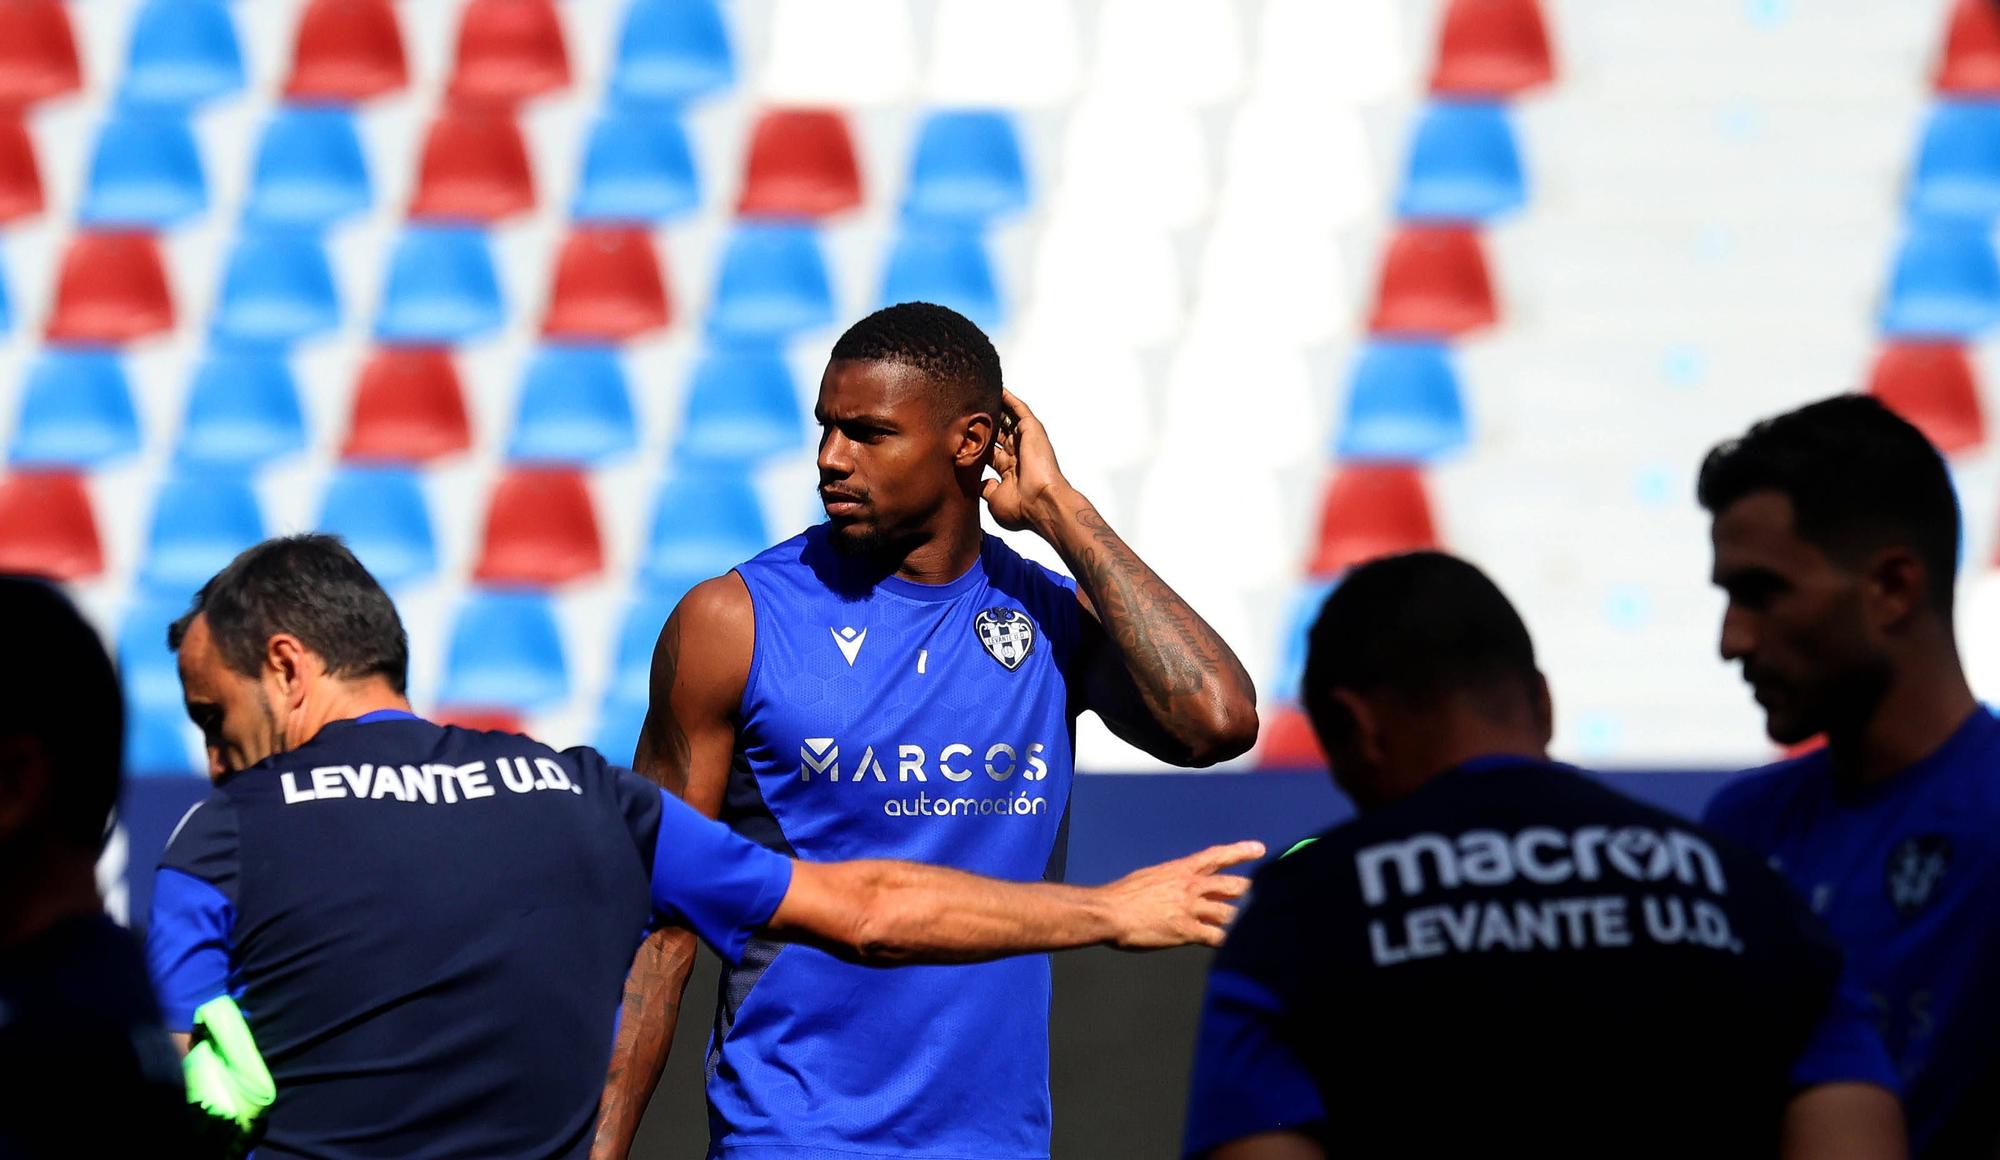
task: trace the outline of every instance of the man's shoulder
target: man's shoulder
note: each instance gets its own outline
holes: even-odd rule
[[[1827,757],[1822,749],[1806,754],[1746,770],[1734,775],[1712,798],[1703,813],[1703,822],[1738,841],[1766,828],[1761,823],[1781,811],[1817,779],[1827,775]]]

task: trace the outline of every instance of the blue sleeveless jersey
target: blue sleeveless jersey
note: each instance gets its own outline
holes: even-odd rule
[[[1018,881],[1051,877],[1059,858],[1073,769],[1071,674],[1081,612],[1071,582],[1022,558],[990,535],[973,570],[944,586],[864,574],[865,563],[834,552],[823,524],[739,566],[755,608],[755,641],[723,820],[758,843],[811,862],[880,857],[916,860]],[[708,1062],[713,1157],[851,1160],[857,1153],[958,1160],[1047,1157],[1050,1134],[1047,1030],[1050,977],[1046,955],[967,966],[882,969],[852,965],[809,947],[753,942],[740,966],[724,973]]]

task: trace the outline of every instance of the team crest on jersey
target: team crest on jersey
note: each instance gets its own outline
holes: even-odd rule
[[[1932,900],[1948,868],[1952,850],[1950,840],[1942,834],[1928,834],[1905,839],[1892,850],[1886,865],[1885,883],[1889,899],[1903,917],[1908,918],[1922,909]]]
[[[1009,671],[1017,670],[1032,652],[1035,642],[1035,628],[1031,619],[1021,610],[996,606],[982,611],[975,616],[975,630],[984,649]]]

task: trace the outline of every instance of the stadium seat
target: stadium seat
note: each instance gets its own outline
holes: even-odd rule
[[[1033,263],[1032,321],[1039,324],[1075,326],[1083,318],[1104,340],[1136,347],[1165,341],[1180,331],[1184,292],[1179,257],[1171,233],[1121,221],[1083,216],[1054,215],[1042,231]]]
[[[925,89],[930,104],[952,107],[1044,108],[1062,103],[1074,93],[1081,73],[1075,12],[1068,0],[1013,0],[999,5],[985,0],[942,0],[935,13]]]
[[[44,100],[79,91],[82,77],[78,53],[66,5],[56,0],[15,0],[0,6],[0,107],[18,110]]]
[[[35,147],[20,113],[8,116],[0,112],[0,225],[39,214],[45,208],[45,199]]]
[[[408,83],[408,70],[393,0],[309,0],[298,24],[290,72],[283,91],[287,98],[295,101],[337,103],[360,102],[402,90]]]
[[[403,231],[392,254],[386,286],[376,324],[376,336],[386,341],[414,344],[452,344],[483,336],[505,325],[506,312],[491,251],[483,231],[464,226],[412,225]]]
[[[1061,180],[1054,190],[1054,211],[1166,228],[1181,228],[1196,224],[1209,212],[1213,184],[1208,139],[1196,112],[1167,105],[1100,99],[1082,102],[1069,119],[1061,162]]]
[[[95,469],[138,452],[143,442],[133,398],[122,363],[115,353],[98,349],[46,346],[28,369],[10,454],[12,463],[52,467]]]
[[[62,472],[23,471],[0,479],[0,572],[40,575],[63,581],[87,580],[104,572],[104,557],[89,497],[82,475]]]
[[[770,546],[761,504],[747,474],[706,467],[698,471],[684,471],[671,476],[658,492],[651,531],[641,559],[638,579],[644,591],[657,594],[683,591],[702,580],[719,575]]]
[[[1377,167],[1365,119],[1357,110],[1323,111],[1272,98],[1254,98],[1243,105],[1231,125],[1216,210],[1217,219],[1265,222],[1267,227],[1300,233],[1339,230],[1376,212],[1383,197],[1378,187]]]
[[[1267,770],[1323,771],[1328,764],[1309,720],[1300,708],[1291,704],[1278,704],[1267,710],[1260,708],[1260,727],[1255,753],[1256,768]]]
[[[497,732],[515,734],[527,733],[527,725],[521,714],[509,711],[482,709],[442,708],[430,714],[428,719],[440,725],[481,732]]]
[[[552,467],[518,467],[510,469],[500,480],[489,497],[480,552],[474,568],[474,579],[484,585],[547,587],[596,576],[604,570],[604,551],[585,475],[576,469]]]
[[[1338,459],[1408,462],[1424,462],[1455,452],[1468,443],[1468,427],[1457,375],[1446,347],[1435,341],[1375,341],[1365,345],[1351,371],[1344,419],[1340,425],[1334,451]]]
[[[281,107],[267,123],[255,161],[244,212],[247,220],[262,226],[320,228],[368,210],[373,202],[371,183],[354,115],[345,109],[313,106]]]
[[[1242,84],[1244,69],[1242,7],[1231,0],[1107,0],[1100,15],[1095,40],[1097,47],[1093,78],[1098,89],[1131,99],[1196,106],[1210,106],[1233,95]]]
[[[1318,463],[1323,456],[1330,413],[1323,400],[1327,393],[1296,346],[1257,340],[1233,331],[1186,332],[1168,365],[1162,414],[1162,449],[1202,445],[1254,448],[1260,464]]]
[[[1336,4],[1320,0],[1270,0],[1265,6],[1258,39],[1257,85],[1267,96],[1295,103],[1322,115],[1325,110],[1369,103],[1404,91],[1410,66],[1399,0],[1342,0]]]
[[[1286,608],[1282,641],[1278,659],[1278,669],[1272,682],[1265,691],[1272,699],[1282,702],[1299,700],[1307,659],[1310,632],[1326,599],[1336,585],[1336,581],[1324,579],[1302,583]]]
[[[303,449],[308,442],[297,386],[283,356],[234,350],[209,353],[193,377],[177,455],[184,465],[252,468]]]
[[[46,325],[47,338],[60,342],[117,344],[169,331],[174,326],[174,311],[159,247],[152,236],[142,233],[108,232],[74,234],[64,253],[53,303]]]
[[[608,698],[645,705],[648,697],[652,656],[663,625],[686,591],[666,591],[641,595],[628,606],[620,621],[614,649],[614,661]]]
[[[641,226],[579,226],[572,229],[558,256],[542,332],[552,338],[579,341],[623,342],[665,327],[672,316],[663,270],[649,231]]]
[[[1369,328],[1372,333],[1435,336],[1454,336],[1492,325],[1499,316],[1479,233],[1473,228],[1450,225],[1405,225],[1397,229],[1386,251]]]
[[[1228,330],[1278,343],[1301,345],[1325,341],[1350,327],[1354,311],[1345,291],[1347,279],[1339,235],[1333,231],[1294,229],[1288,220],[1272,220],[1239,211],[1215,219],[1209,230],[1196,285],[1198,295],[1191,327]]]
[[[164,230],[207,211],[207,193],[200,159],[188,119],[170,111],[116,114],[99,129],[78,219],[91,227]]]
[[[1982,447],[1987,433],[1974,371],[1966,349],[1955,342],[1892,342],[1885,345],[1875,360],[1867,390],[1919,429],[1946,455]]]
[[[448,350],[418,347],[388,347],[374,352],[359,374],[349,429],[340,453],[344,459],[401,463],[421,463],[471,448],[470,424],[461,386]]]
[[[781,103],[853,108],[899,105],[907,99],[915,79],[915,48],[909,0],[847,0],[835,5],[818,0],[778,0],[770,14],[770,44],[759,82],[765,98]]]
[[[709,329],[714,334],[741,339],[784,339],[798,332],[831,324],[836,316],[827,266],[816,229],[801,224],[745,222],[734,227],[722,256],[708,314]]]
[[[561,23],[552,0],[469,0],[461,11],[455,62],[447,93],[452,101],[509,104],[566,88],[570,82],[570,68]]]
[[[336,471],[327,484],[316,528],[342,537],[364,566],[385,585],[396,586],[428,580],[438,569],[438,548],[419,473],[399,466],[346,466]]]
[[[636,701],[615,694],[606,697],[599,712],[597,728],[592,736],[590,745],[614,764],[628,765],[636,759],[636,747],[643,728],[648,706],[643,698]]]
[[[323,245],[313,233],[287,229],[250,229],[240,233],[230,256],[212,318],[213,331],[218,338],[235,343],[282,346],[340,328],[341,313],[331,267]]]
[[[266,538],[266,528],[258,499],[248,479],[234,473],[202,471],[171,475],[156,487],[148,543],[138,579],[152,594],[168,599],[189,596],[244,549]]]
[[[439,702],[456,706],[533,712],[568,698],[569,680],[560,633],[551,599],[544,594],[527,592],[473,592],[460,607],[452,624]]]
[[[862,183],[849,130],[841,114],[833,110],[779,109],[765,112],[753,128],[737,210],[744,216],[786,218],[819,218],[859,206],[863,201]]]
[[[1486,102],[1433,101],[1426,109],[1416,127],[1397,204],[1397,213],[1402,219],[1456,222],[1487,222],[1519,208],[1527,201],[1527,189],[1513,129],[1504,106]]]
[[[175,654],[166,644],[169,626],[188,610],[181,602],[141,597],[128,607],[120,621],[116,642],[116,658],[121,683],[129,705],[175,711],[182,710],[183,700]]]
[[[431,123],[423,150],[416,190],[409,211],[412,218],[448,221],[495,222],[532,210],[536,203],[533,177],[524,139],[512,113],[504,109],[449,109]]]
[[[1932,106],[1908,189],[1907,210],[1915,218],[1991,226],[2000,216],[2000,106],[1988,101],[1941,101]]]
[[[1418,468],[1402,465],[1358,464],[1340,466],[1328,485],[1323,498],[1317,544],[1307,571],[1314,577],[1333,577],[1351,566],[1382,555],[1438,547],[1438,536],[1421,474]]]
[[[778,348],[724,346],[706,351],[692,371],[686,393],[686,406],[673,452],[680,460],[745,463],[804,447],[806,435],[790,366]]]
[[[1161,408],[1148,380],[1145,364],[1137,354],[1120,344],[1100,342],[1088,329],[1059,323],[1019,329],[1007,352],[1004,371],[1009,381],[1034,385],[1028,400],[1051,434],[1055,447],[1088,447],[1091,464],[1105,471],[1132,468],[1145,462],[1155,451],[1155,426]],[[1066,471],[1082,465],[1064,464]]]
[[[1011,115],[993,110],[941,110],[928,113],[920,126],[902,206],[905,218],[980,226],[1001,217],[1017,213],[1029,205],[1030,195],[1021,144]]]
[[[701,192],[689,139],[680,119],[660,110],[609,110],[593,125],[585,153],[570,216],[577,221],[596,224],[654,223],[682,216],[699,207]]]
[[[977,228],[925,224],[905,226],[898,234],[887,256],[878,303],[882,306],[914,301],[931,302],[957,310],[989,333],[999,329],[1004,314],[991,260]]]
[[[236,92],[244,86],[244,68],[229,6],[222,0],[147,0],[133,19],[126,67],[122,76],[121,95],[127,104],[187,107]]]
[[[591,465],[636,449],[638,432],[625,372],[617,350],[602,345],[544,345],[534,353],[523,372],[518,412],[507,450],[508,459],[521,463]]]
[[[1906,235],[1898,252],[1881,316],[1882,331],[1896,337],[1975,338],[2000,320],[2000,263],[1991,240],[1981,227],[1915,223]]]
[[[677,107],[735,85],[736,61],[717,0],[632,0],[626,11],[611,70],[610,91],[620,101]]]
[[[1956,0],[1952,10],[1944,48],[1940,56],[1935,75],[1935,85],[1940,92],[1967,96],[2000,95],[2000,9],[1988,0]]]
[[[1429,87],[1433,94],[1472,97],[1512,97],[1552,82],[1555,74],[1553,55],[1539,0],[1451,0],[1443,15]]]
[[[124,768],[128,776],[138,778],[171,777],[199,777],[205,772],[205,757],[197,758],[203,753],[200,735],[180,706],[138,706],[125,723]]]

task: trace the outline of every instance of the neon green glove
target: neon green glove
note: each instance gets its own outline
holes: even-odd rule
[[[1288,857],[1294,854],[1317,841],[1318,837],[1308,837],[1297,842],[1283,853],[1280,857]]]
[[[185,1080],[190,1102],[198,1105],[211,1117],[234,1125],[244,1142],[251,1140],[275,1098],[275,1085],[238,1006],[226,994],[203,1004],[194,1014],[193,1043],[183,1062]]]

